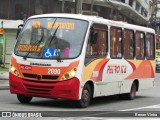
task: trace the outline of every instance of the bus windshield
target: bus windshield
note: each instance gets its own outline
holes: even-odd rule
[[[66,59],[75,58],[79,56],[81,52],[82,47],[86,32],[88,26],[88,22],[86,21],[76,19],[60,18],[38,18],[34,19],[29,19],[26,23],[21,33],[18,38],[14,53],[19,56],[33,58],[54,59],[58,57],[62,59]]]

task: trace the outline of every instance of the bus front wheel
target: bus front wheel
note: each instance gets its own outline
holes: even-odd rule
[[[89,104],[91,99],[91,89],[89,85],[90,84],[86,84],[83,89],[82,92],[81,98],[78,102],[78,107],[82,108],[86,108]]]
[[[30,97],[23,95],[17,94],[17,97],[20,102],[25,104],[29,103],[32,99],[32,97]]]

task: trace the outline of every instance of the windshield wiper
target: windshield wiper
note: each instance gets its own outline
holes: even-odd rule
[[[58,18],[56,18],[53,23],[51,28],[49,32],[50,32],[51,36],[52,34],[51,33],[57,19]],[[49,43],[48,46],[49,46],[53,38],[53,35],[52,38],[51,38]],[[50,36],[49,35],[46,41],[49,41]],[[56,32],[55,30],[54,35]]]
[[[52,41],[55,41],[57,31],[59,27],[59,24],[52,36],[49,42],[49,46],[50,46]]]
[[[58,46],[58,40],[56,36],[56,34],[59,28],[59,24],[53,34],[51,34],[51,39],[50,37],[48,46],[51,46],[52,41],[55,41],[56,51],[56,57],[58,62],[61,62],[60,50]],[[51,30],[52,32],[52,29],[55,23],[55,20],[52,26]],[[50,33],[51,33],[51,32],[50,31]]]
[[[31,51],[30,50],[35,46],[39,45],[43,39],[44,35],[44,31],[40,40],[36,40],[33,44],[32,48],[31,46],[30,48],[23,58],[25,60],[26,60]],[[37,46],[37,48],[38,48],[38,47]]]
[[[57,47],[56,56],[58,62],[62,62],[60,54],[60,50],[58,46],[58,41],[57,39],[57,44],[56,49]]]
[[[52,41],[55,41],[56,49],[57,49],[56,53],[56,57],[58,62],[62,62],[61,59],[59,46],[58,41],[59,41],[56,36],[57,31],[59,28],[59,24],[52,36],[50,40],[49,45],[50,46]]]

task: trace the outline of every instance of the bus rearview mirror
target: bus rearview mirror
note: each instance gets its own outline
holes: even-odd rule
[[[17,31],[16,40],[18,38],[19,34],[23,27],[23,24],[20,24],[18,27]]]

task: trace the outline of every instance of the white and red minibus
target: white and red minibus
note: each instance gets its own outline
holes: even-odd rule
[[[29,17],[24,24],[21,30],[19,30],[16,44],[11,59],[9,81],[10,79],[10,92],[17,95],[18,100],[22,103],[29,103],[33,97],[58,98],[73,100],[75,100],[79,107],[86,107],[89,105],[91,98],[102,96],[114,95],[118,94],[124,98],[129,99],[134,99],[137,91],[144,89],[150,88],[154,86],[155,72],[155,31],[150,28],[105,19],[99,17],[73,14],[45,14],[43,15],[37,15]]]

